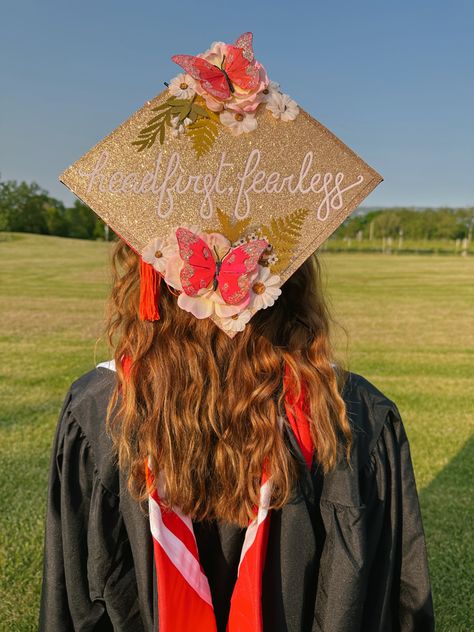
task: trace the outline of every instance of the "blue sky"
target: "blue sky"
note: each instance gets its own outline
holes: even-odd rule
[[[474,2],[470,0],[398,0],[321,2],[317,0],[212,2],[205,0],[170,2],[103,0],[77,2],[0,0],[2,19],[0,105],[0,178],[34,181],[68,203],[75,199],[58,180],[58,174],[162,89],[163,84],[178,72],[169,57],[176,53],[201,53],[213,40],[233,41],[242,31],[253,30],[256,56],[264,64],[270,77],[280,82],[284,90],[384,176],[384,180],[366,200],[365,205],[474,206]]]

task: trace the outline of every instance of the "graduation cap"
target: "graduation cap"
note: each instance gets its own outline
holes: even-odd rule
[[[231,337],[242,329],[256,311],[272,306],[282,291],[280,287],[335,230],[383,178],[330,131],[307,113],[273,81],[269,80],[263,65],[254,58],[251,33],[245,33],[232,44],[216,42],[200,56],[177,55],[172,58],[181,69],[163,90],[62,173],[59,179],[92,209],[122,239],[140,255],[141,282],[140,317],[150,320],[159,320],[159,287],[162,280],[177,291],[179,306],[200,318],[210,318]]]

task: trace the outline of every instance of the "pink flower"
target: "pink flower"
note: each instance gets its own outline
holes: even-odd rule
[[[218,112],[222,111],[224,107],[231,110],[242,113],[247,112],[254,112],[258,106],[265,98],[263,91],[267,88],[269,81],[266,71],[262,64],[255,60],[248,63],[257,70],[258,76],[258,80],[257,85],[253,88],[247,90],[232,82],[233,91],[228,99],[221,100],[208,93],[198,80],[194,88],[197,93],[203,97],[208,108],[214,112]],[[209,50],[199,55],[210,63],[225,70],[225,61],[232,46],[221,42],[214,42]]]

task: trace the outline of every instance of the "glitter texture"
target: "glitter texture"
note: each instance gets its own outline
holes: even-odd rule
[[[280,272],[281,284],[329,237],[346,218],[383,179],[380,175],[331,132],[302,109],[295,120],[285,122],[276,119],[263,107],[257,112],[258,126],[255,131],[234,136],[222,126],[210,152],[198,159],[189,138],[167,133],[163,145],[156,143],[150,149],[139,152],[131,143],[153,114],[150,109],[161,104],[170,96],[167,89],[140,109],[61,174],[59,179],[138,253],[155,237],[167,235],[174,226],[198,224],[205,231],[219,231],[217,207],[236,219],[251,218],[247,233],[301,208],[309,210],[302,229],[286,268]],[[175,181],[180,173],[182,177],[180,182]]]

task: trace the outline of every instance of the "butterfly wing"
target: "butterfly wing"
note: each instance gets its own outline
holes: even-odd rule
[[[176,232],[180,256],[185,263],[180,272],[180,278],[183,291],[190,296],[196,296],[200,289],[207,288],[214,278],[216,267],[215,260],[209,247],[200,237],[189,230],[180,226]]]
[[[243,33],[236,41],[234,45],[238,48],[242,49],[242,53],[244,58],[250,62],[254,62],[253,41],[253,36],[252,32]]]
[[[250,283],[250,277],[257,267],[259,258],[269,243],[265,240],[256,240],[244,244],[233,249],[224,259],[221,265],[218,277],[218,287],[222,297],[227,304],[236,305],[247,299],[249,295]]]
[[[245,90],[254,90],[258,87],[260,79],[259,69],[255,65],[252,43],[252,33],[248,32],[239,37],[233,46],[228,46],[224,68],[232,84],[234,84]]]
[[[206,92],[219,99],[225,100],[230,97],[230,89],[225,76],[221,69],[211,64],[206,60],[202,58],[190,55],[174,55],[171,59],[185,70],[189,75],[200,83]]]

